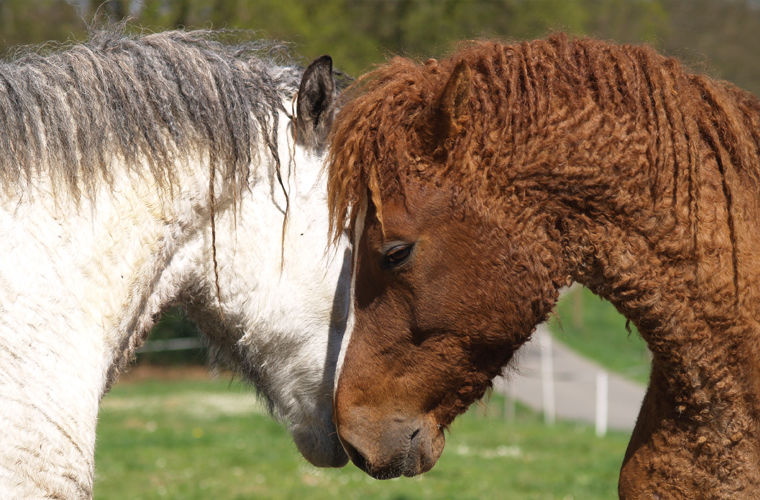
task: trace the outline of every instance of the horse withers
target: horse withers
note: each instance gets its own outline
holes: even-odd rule
[[[577,280],[614,304],[640,331],[653,354],[651,381],[620,471],[619,494],[626,498],[756,498],[760,493],[760,329],[757,318],[760,302],[760,100],[732,85],[685,72],[679,64],[646,48],[558,37],[511,45],[483,42],[465,49],[448,59],[418,64],[400,57],[365,77],[359,93],[335,121],[328,187],[334,235],[347,225],[354,238],[354,280],[350,315],[334,402],[338,433],[354,463],[378,478],[418,474],[432,468],[444,448],[444,429],[481,395],[556,303],[559,288]]]
[[[315,465],[339,466],[347,462],[332,425],[332,379],[346,318],[349,262],[345,242],[334,253],[326,253],[328,220],[322,158],[337,91],[329,56],[316,60],[306,71],[280,62],[287,56],[273,44],[260,42],[222,43],[210,32],[169,32],[137,37],[108,32],[96,34],[88,43],[43,56],[33,53],[0,65],[0,124],[0,232],[3,236],[0,269],[0,495],[4,498],[87,498],[92,496],[96,423],[100,399],[128,363],[163,310],[179,304],[197,322],[218,354],[231,362],[268,402],[273,413],[286,422],[300,451]]]

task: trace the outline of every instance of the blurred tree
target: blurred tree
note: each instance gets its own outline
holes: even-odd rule
[[[758,63],[758,50],[760,50],[760,2],[745,0],[662,0],[669,15],[670,23],[661,41],[661,47],[664,51],[677,57],[696,69],[730,81],[760,96],[760,63]]]
[[[63,41],[76,37],[81,37],[84,32],[84,25],[73,5],[63,0],[0,0],[0,48],[4,54],[11,48],[19,45],[36,44],[51,40]]]
[[[584,32],[588,35],[620,42],[637,43],[645,42],[656,45],[669,28],[670,15],[661,1],[649,0],[584,0],[584,10],[587,16],[584,23]]]
[[[133,26],[156,31],[169,28],[236,28],[254,30],[264,37],[293,41],[305,60],[330,52],[338,66],[352,74],[361,73],[393,53],[422,58],[440,56],[453,49],[457,41],[481,38],[515,40],[539,37],[556,30],[578,35],[588,35],[625,42],[648,42],[668,54],[678,56],[696,69],[730,80],[760,94],[760,65],[755,63],[755,53],[760,44],[760,2],[755,0],[166,0],[39,0],[0,0],[0,48],[52,39],[84,38],[87,27],[76,11],[87,20],[104,19],[114,22],[131,15]]]

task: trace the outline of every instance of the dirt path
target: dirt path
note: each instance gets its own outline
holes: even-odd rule
[[[537,329],[531,341],[523,346],[518,353],[515,366],[506,378],[498,377],[494,383],[494,390],[502,394],[511,395],[519,401],[538,411],[544,411],[544,387],[542,380],[541,342],[549,338],[553,371],[554,399],[555,413],[557,418],[595,423],[597,411],[597,375],[606,371],[608,379],[608,410],[608,428],[629,431],[633,429],[646,389],[641,385],[607,371],[599,365],[577,354],[551,337],[546,326],[542,324]]]

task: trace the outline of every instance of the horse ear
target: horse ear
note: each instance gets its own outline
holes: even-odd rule
[[[445,120],[449,125],[451,131],[458,131],[467,117],[471,83],[471,70],[465,61],[460,61],[455,68],[444,89],[438,101],[438,106],[441,119]]]
[[[447,139],[457,134],[463,127],[469,115],[469,101],[471,90],[471,70],[465,61],[460,61],[454,69],[441,94],[434,102],[427,113],[423,113],[421,121],[418,126],[418,133],[425,144],[431,151],[435,151]]]
[[[330,128],[332,124],[336,99],[336,87],[332,72],[332,58],[327,54],[314,60],[304,72],[298,93],[296,120],[296,137],[298,143],[320,151],[325,145]]]

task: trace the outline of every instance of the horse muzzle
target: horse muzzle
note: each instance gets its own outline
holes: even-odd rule
[[[338,418],[338,435],[349,457],[355,465],[376,479],[390,479],[403,475],[409,477],[423,473],[431,469],[439,458],[445,443],[444,433],[429,417],[423,416],[408,417],[398,413],[379,420],[373,419],[371,410],[365,407],[357,407],[347,410],[344,418]]]

